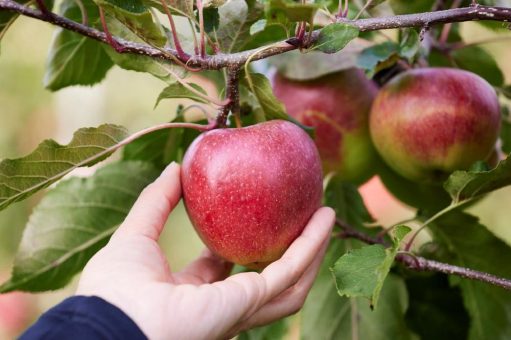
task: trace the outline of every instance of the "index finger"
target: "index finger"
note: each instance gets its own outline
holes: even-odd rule
[[[138,234],[146,236],[156,241],[159,237],[170,213],[178,203],[181,197],[180,166],[174,162],[169,165],[155,181],[147,186],[142,192],[138,198],[124,221],[114,235],[120,235],[130,233]]]

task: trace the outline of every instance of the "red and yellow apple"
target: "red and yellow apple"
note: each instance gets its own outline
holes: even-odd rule
[[[482,78],[472,73],[463,70],[444,68],[423,68],[404,72],[393,79],[381,89],[373,104],[370,117],[370,130],[374,145],[387,164],[400,175],[412,181],[426,183],[439,183],[455,170],[468,169],[475,161],[488,159],[493,150],[499,134],[501,117],[499,103],[494,89]]]
[[[202,240],[213,252],[232,262],[252,268],[261,268],[280,257],[296,237],[300,235],[311,216],[320,207],[322,196],[322,178],[321,161],[313,141],[301,128],[290,122],[279,120],[274,120],[243,128],[218,129],[201,134],[191,145],[184,156],[181,177],[184,202],[191,221]]]
[[[368,127],[368,117],[372,102],[378,90],[375,83],[367,79],[362,71],[353,68],[324,76],[317,79],[306,81],[295,81],[276,74],[273,80],[273,88],[275,96],[284,103],[287,113],[302,123],[316,128],[315,142],[319,151],[325,173],[335,172],[341,179],[359,184],[370,178],[374,173],[374,167],[373,162],[377,156],[372,144]]]

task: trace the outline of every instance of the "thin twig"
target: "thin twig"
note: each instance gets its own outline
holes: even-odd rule
[[[161,0],[161,3],[169,21],[169,23],[171,27],[172,35],[175,47],[178,55],[181,59],[183,61],[186,63],[190,57],[187,53],[185,53],[181,45],[178,35],[174,20],[173,19],[172,13],[171,13],[166,0]]]
[[[479,281],[487,283],[501,287],[507,290],[511,290],[511,280],[509,279],[498,277],[492,274],[475,270],[469,268],[461,267],[432,260],[417,256],[407,252],[401,252],[396,256],[395,260],[403,264],[409,269],[417,271],[428,271],[446,273],[444,274],[460,276],[467,279]],[[385,246],[388,246],[387,242],[380,238],[373,237],[355,229],[347,223],[337,218],[336,223],[343,231],[334,236],[341,238],[354,238],[368,244],[381,244]]]

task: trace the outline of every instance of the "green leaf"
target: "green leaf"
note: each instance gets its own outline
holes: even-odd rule
[[[220,22],[220,18],[218,8],[214,7],[209,7],[211,8],[203,8],[204,29],[207,34],[212,33],[218,29]],[[198,12],[197,15],[198,17]]]
[[[395,64],[399,59],[399,46],[392,42],[388,41],[383,43],[372,46],[363,50],[360,55],[357,61],[357,66],[365,70],[369,77],[373,76],[380,71],[389,67]]]
[[[129,54],[122,54],[118,53],[111,47],[107,45],[103,45],[107,53],[115,64],[124,69],[140,72],[148,73],[170,84],[175,82],[175,75],[183,78],[186,74],[186,72],[183,68],[162,60],[155,59],[148,56]],[[129,41],[143,42],[121,22],[115,18],[110,16],[106,16],[107,24],[111,33],[116,36],[123,38]]]
[[[502,113],[502,118],[503,116],[500,134],[500,138],[502,142],[502,149],[506,154],[510,154],[511,152],[511,113],[509,108],[505,106],[504,105],[501,109]]]
[[[101,43],[68,30],[59,28],[53,40],[48,58],[44,81],[45,87],[53,91],[72,85],[92,85],[103,80],[107,72],[113,64],[101,45]],[[60,13],[65,17],[78,22],[83,18],[80,9],[75,0],[66,0],[61,3]],[[97,28],[96,24],[99,19],[99,12],[97,6],[90,0],[81,0],[88,14],[89,24]]]
[[[251,330],[240,333],[237,338],[239,340],[275,340],[284,339],[289,327],[289,322],[287,318],[285,318],[274,322],[269,325],[252,329]]]
[[[250,27],[259,19],[263,12],[262,4],[255,0],[232,0],[227,2],[219,8],[219,27],[217,31],[217,38],[221,49],[223,53],[230,53],[240,51],[250,38]]]
[[[184,86],[180,83],[173,83],[165,88],[160,94],[156,102],[155,107],[159,104],[161,100],[165,99],[176,98],[186,98],[191,99],[198,102],[205,103],[209,103],[205,99]],[[189,85],[196,90],[201,93],[207,95],[206,91],[201,87],[197,84],[191,83]]]
[[[267,24],[267,20],[266,19],[262,19],[257,21],[253,24],[252,24],[249,31],[250,35],[253,35],[260,32],[264,30]]]
[[[124,25],[140,39],[154,46],[163,47],[167,41],[167,39],[161,27],[153,21],[153,18],[151,13],[141,0],[93,0],[97,5],[105,9]]]
[[[97,128],[83,128],[76,131],[70,143],[62,146],[53,140],[43,141],[30,155],[17,159],[5,159],[0,162],[0,210],[4,209],[11,204],[24,199],[55,182],[77,167],[90,166],[108,157],[114,150],[108,149],[116,145],[128,135],[126,130],[122,127],[113,125],[102,125]]]
[[[419,35],[416,30],[412,29],[405,29],[400,44],[399,49],[399,53],[401,57],[405,58],[410,61],[412,61],[418,53],[420,49],[420,42]]]
[[[334,177],[330,179],[325,190],[324,197],[325,201],[323,205],[331,207],[334,209],[338,218],[346,222],[357,229],[366,231],[369,229],[364,226],[375,221],[374,220],[368,211],[360,194],[355,185],[351,183],[343,181],[338,177]]]
[[[511,278],[511,267],[507,264],[511,263],[511,248],[493,235],[482,225],[478,221],[476,217],[459,212],[453,212],[443,217],[431,226],[435,242],[441,247],[434,253],[439,255],[439,260],[456,265],[481,271],[506,278]],[[451,283],[458,285],[461,289],[465,306],[469,313],[471,320],[468,340],[486,339],[508,339],[511,332],[511,295],[507,290],[482,282],[451,277]]]
[[[511,85],[505,85],[507,86],[503,86],[500,90],[501,92],[506,98],[511,99]]]
[[[335,53],[341,50],[352,40],[358,37],[359,32],[358,28],[352,25],[343,23],[333,23],[335,24],[330,24],[322,29],[319,34],[318,38],[316,42],[312,47],[312,49],[316,49],[328,54]]]
[[[470,322],[468,313],[464,307],[460,288],[449,284],[447,275],[442,274],[420,273],[406,279],[406,284],[410,299],[409,307],[406,313],[406,321],[408,326],[422,339],[435,339],[439,340],[462,339],[467,339]]]
[[[414,339],[405,324],[404,315],[408,307],[408,299],[406,289],[402,279],[392,274],[385,281],[380,294],[379,309],[371,310],[369,304],[363,299],[340,297],[337,293],[329,268],[339,256],[345,252],[348,244],[352,244],[357,242],[332,239],[319,273],[314,285],[302,310],[301,325],[301,339],[306,340],[368,339],[375,340],[386,340],[390,339],[409,340]]]
[[[265,13],[268,22],[278,22],[282,23],[293,22],[299,22],[303,21],[308,22],[312,22],[313,18],[315,14],[319,8],[319,5],[312,3],[298,3],[290,1],[282,0],[270,0],[266,2]]]
[[[29,220],[16,256],[12,276],[9,281],[0,286],[0,293],[16,290],[36,292],[58,289],[66,285],[76,273],[83,269],[88,260],[107,242],[111,235],[126,216],[142,189],[157,177],[159,172],[149,164],[140,162],[119,162],[107,166],[99,170],[91,178],[73,178],[60,183],[46,195],[35,209]]]
[[[444,183],[444,187],[451,197],[454,203],[458,204],[501,188],[511,184],[511,158],[508,158],[500,162],[494,169],[487,171],[456,171],[449,176],[448,180]]]
[[[452,57],[455,63],[458,67],[472,72],[477,74],[488,81],[491,85],[498,86],[502,86],[504,82],[504,76],[493,56],[491,55],[482,48],[478,46],[471,46],[459,49],[452,52]]]
[[[281,119],[290,121],[300,126],[310,133],[311,129],[301,124],[286,113],[284,106],[274,95],[270,82],[263,74],[255,73],[250,73],[250,75],[245,77],[243,82],[256,98],[264,115],[267,120]]]
[[[337,261],[332,269],[334,275],[336,279],[336,284],[339,295],[349,297],[365,297],[369,299],[372,308],[376,309],[380,293],[384,282],[388,274],[396,256],[401,242],[406,235],[412,230],[408,227],[400,225],[394,228],[393,233],[393,246],[387,250],[381,245],[372,245],[350,251],[341,257]]]
[[[123,160],[138,160],[150,163],[162,171],[171,161],[180,162],[189,145],[201,132],[192,129],[178,128],[160,130],[147,134],[127,145],[123,151]],[[179,112],[176,118],[171,122],[183,122],[184,118]]]

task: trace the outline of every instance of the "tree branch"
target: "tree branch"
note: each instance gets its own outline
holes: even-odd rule
[[[488,273],[466,268],[444,263],[407,253],[400,253],[396,256],[395,260],[403,264],[409,269],[417,271],[428,271],[446,273],[444,274],[460,276],[464,278],[483,282],[498,286],[507,290],[511,290],[511,280],[509,279],[498,277]],[[387,242],[383,239],[373,237],[357,230],[345,222],[337,218],[336,223],[342,230],[339,234],[335,235],[340,238],[354,238],[368,244],[381,244],[385,246],[388,246]]]
[[[386,17],[352,20],[340,17],[338,21],[354,25],[361,31],[372,31],[386,29],[413,27],[428,27],[439,24],[479,20],[486,20],[506,22],[511,22],[511,8],[475,5],[475,6],[431,12]],[[211,56],[191,56],[189,60],[182,60],[176,50],[172,49],[160,50],[146,44],[130,42],[114,36],[115,41],[124,47],[123,53],[128,53],[148,56],[153,58],[171,61],[176,58],[191,67],[203,69],[216,70],[228,67],[242,66],[249,58],[253,61],[284,53],[299,48],[301,44],[296,44],[293,39],[276,43],[264,49],[256,49],[230,54],[219,54]],[[39,10],[28,7],[11,0],[0,0],[0,10],[6,10],[37,19],[67,29],[96,40],[108,44],[108,40],[105,33],[91,27],[73,21],[50,12],[44,13]],[[309,45],[313,43],[318,39],[319,29],[312,33]]]

